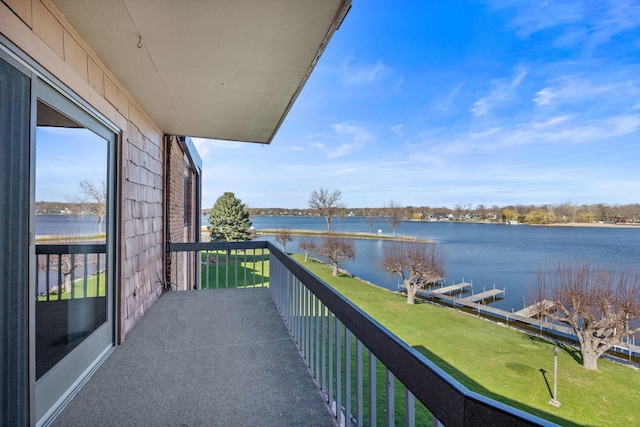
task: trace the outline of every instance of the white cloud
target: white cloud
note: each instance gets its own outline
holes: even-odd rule
[[[404,136],[403,130],[404,124],[399,124],[391,127],[391,131],[395,134],[401,137]]]
[[[512,147],[536,144],[579,144],[619,137],[640,131],[640,117],[636,115],[624,115],[595,119],[585,120],[575,115],[563,115],[539,120],[534,120],[508,126],[487,128],[481,131],[459,133],[450,137],[440,137],[433,150],[441,155],[452,156],[475,152],[486,153],[506,149]]]
[[[345,60],[342,65],[341,72],[343,81],[348,84],[359,85],[364,85],[376,83],[380,81],[385,77],[390,74],[391,70],[388,66],[384,65],[382,61],[378,61],[372,64],[351,64],[349,60]]]
[[[616,35],[640,27],[640,4],[633,0],[619,1],[604,1],[582,0],[575,1],[559,0],[524,0],[516,2],[508,0],[488,0],[495,9],[515,10],[515,14],[510,21],[511,26],[515,28],[516,34],[522,38],[528,38],[537,33],[554,29],[562,29],[552,44],[557,47],[574,46],[582,43],[587,51],[607,43]]]
[[[367,129],[353,122],[342,122],[344,123],[333,124],[330,126],[331,130],[329,131],[309,136],[306,139],[310,140],[309,146],[324,152],[327,158],[332,159],[346,156],[375,141],[374,135]]]
[[[604,84],[593,84],[589,81],[577,76],[565,76],[559,78],[551,85],[539,90],[533,100],[537,106],[551,105],[571,100],[584,100],[596,98],[597,96],[608,93],[616,89],[616,85],[610,83]]]
[[[246,143],[234,141],[216,140],[203,138],[193,137],[192,140],[201,158],[204,159],[208,157],[213,151],[217,149],[234,150],[240,149],[246,146]]]
[[[491,109],[498,107],[516,98],[516,90],[518,87],[524,80],[527,75],[527,71],[518,67],[516,75],[511,79],[493,79],[490,84],[492,88],[488,94],[475,102],[470,110],[475,117],[487,115]]]

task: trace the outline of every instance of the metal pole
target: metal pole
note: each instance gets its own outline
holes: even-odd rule
[[[549,403],[550,404],[556,407],[560,407],[560,403],[557,399],[557,361],[558,355],[560,352],[560,350],[556,344],[552,350],[554,354],[554,381],[553,396]]]

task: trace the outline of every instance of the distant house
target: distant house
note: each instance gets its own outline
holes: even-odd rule
[[[149,0],[97,1],[57,0],[1,0],[0,5],[0,195],[0,323],[4,328],[0,339],[1,425],[39,425],[48,423],[93,370],[122,341],[159,296],[169,287],[169,274],[185,275],[183,283],[193,283],[199,263],[185,256],[170,259],[165,252],[168,242],[194,242],[200,239],[201,160],[189,136],[269,144],[307,80],[327,44],[349,8],[349,0],[328,0],[302,3],[279,0],[247,2]],[[100,166],[107,189],[107,229],[104,242],[74,245],[36,245],[34,241],[35,178],[43,170],[33,155],[36,145],[59,144],[61,154],[82,158],[84,150],[95,147],[100,157],[90,161],[89,174]],[[38,300],[37,271],[80,252],[100,262],[101,281],[95,296],[52,301]],[[61,176],[50,182],[75,191]],[[71,174],[71,168],[62,168],[62,174]],[[187,28],[197,24],[197,32]]]

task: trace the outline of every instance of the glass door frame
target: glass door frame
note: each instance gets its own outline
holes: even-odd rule
[[[110,352],[115,344],[116,321],[115,310],[116,296],[115,281],[115,265],[116,213],[117,198],[116,191],[116,148],[118,144],[118,133],[97,119],[39,77],[35,83],[35,102],[41,101],[106,140],[108,145],[107,156],[108,203],[106,232],[107,256],[106,292],[107,314],[106,322],[101,325],[35,383],[36,424],[44,423],[53,417],[76,390]],[[35,156],[31,158],[31,203],[35,204]],[[33,137],[31,145],[33,150],[38,141]],[[32,239],[32,253],[35,253],[35,239]],[[35,205],[30,213],[35,216]],[[36,128],[37,121],[32,124],[32,129]],[[31,321],[35,323],[35,316],[31,316]],[[35,290],[29,295],[35,295]]]

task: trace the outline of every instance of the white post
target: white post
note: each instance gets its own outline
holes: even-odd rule
[[[557,400],[557,359],[558,355],[560,352],[560,350],[556,344],[552,350],[554,354],[554,381],[553,396],[549,403],[550,404],[556,407],[560,407],[561,403]]]

